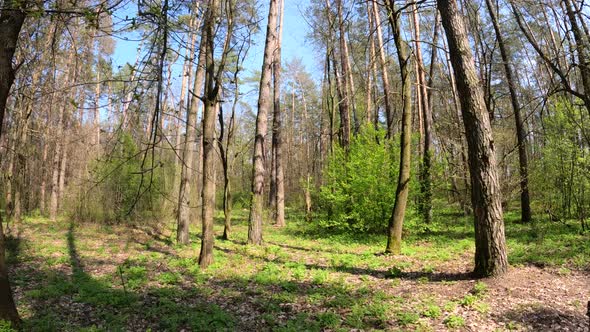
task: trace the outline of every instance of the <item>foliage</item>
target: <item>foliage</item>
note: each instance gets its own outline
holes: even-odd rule
[[[8,321],[2,320],[0,320],[0,332],[16,332],[16,330],[12,328],[12,324]]]
[[[127,220],[134,220],[157,217],[164,212],[161,208],[163,199],[160,193],[164,191],[163,173],[167,171],[158,163],[152,166],[151,159],[148,154],[142,169],[142,165],[145,152],[140,150],[129,133],[119,131],[116,142],[109,153],[102,159],[96,161],[91,172],[90,189],[85,192],[76,210],[76,217],[82,220],[86,220],[106,222],[119,222]]]
[[[399,149],[396,139],[386,140],[384,131],[368,126],[362,128],[359,134],[352,138],[348,152],[340,146],[335,147],[324,172],[324,182],[318,193],[318,216],[317,224],[321,229],[337,232],[382,232],[385,228],[394,203],[396,182],[399,164]]]
[[[463,317],[455,315],[449,315],[443,322],[448,328],[453,329],[457,328],[462,327],[465,325],[465,321]]]
[[[540,204],[539,208],[554,221],[562,221],[566,219],[576,219],[584,222],[590,215],[590,155],[589,151],[590,141],[590,133],[587,125],[590,121],[587,110],[564,99],[557,99],[550,108],[550,114],[544,118],[545,134],[539,160],[535,162],[532,175],[532,185],[534,197]]]

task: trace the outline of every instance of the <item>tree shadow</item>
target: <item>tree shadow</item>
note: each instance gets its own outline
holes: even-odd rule
[[[528,330],[535,331],[583,331],[590,328],[589,322],[589,318],[577,312],[569,311],[561,311],[547,306],[533,305],[503,312],[499,317],[500,320],[509,324],[514,324],[515,322]]]
[[[278,258],[273,258],[257,256],[246,252],[240,252],[227,248],[215,246],[216,250],[232,255],[243,255],[248,257],[249,259],[275,263],[284,265],[289,264],[300,264],[307,269],[321,270],[345,273],[360,276],[370,276],[381,279],[390,279],[399,278],[409,280],[419,280],[425,278],[432,282],[442,282],[468,280],[476,280],[480,279],[470,272],[442,272],[438,273],[430,272],[407,272],[401,271],[393,275],[387,270],[382,270],[367,268],[356,267],[342,264],[329,266],[325,265],[310,263],[306,263],[302,264],[297,261]]]
[[[9,234],[11,235],[5,235],[5,248],[7,256],[6,257],[6,263],[9,265],[17,263],[18,259],[21,252],[21,239],[19,235]]]
[[[209,304],[197,288],[182,290],[164,287],[147,287],[139,289],[127,290],[121,284],[117,285],[117,278],[94,277],[85,271],[85,261],[80,255],[76,245],[76,234],[74,224],[70,224],[65,235],[68,264],[71,269],[71,273],[61,268],[47,268],[44,261],[36,257],[26,257],[27,264],[20,269],[14,269],[15,278],[19,280],[18,295],[21,304],[30,308],[31,315],[24,320],[24,331],[49,331],[78,330],[82,328],[94,328],[100,330],[197,330],[205,331],[230,330],[236,321],[236,317],[213,304]],[[22,253],[13,247],[12,253],[17,259],[21,258]]]
[[[14,270],[15,275],[21,282],[18,288],[20,305],[29,308],[30,314],[24,319],[24,329],[28,331],[52,331],[90,329],[100,330],[209,331],[230,331],[237,330],[260,331],[291,326],[290,330],[319,330],[327,328],[315,318],[322,312],[315,312],[311,306],[299,306],[298,301],[309,296],[325,299],[325,305],[336,310],[344,310],[352,306],[360,307],[366,303],[366,294],[335,283],[319,283],[279,279],[271,274],[268,279],[235,275],[226,278],[210,279],[200,279],[189,269],[182,269],[178,272],[183,278],[193,282],[164,285],[160,283],[155,286],[151,283],[135,288],[123,288],[116,275],[104,276],[94,276],[86,271],[93,266],[94,260],[81,253],[77,246],[77,227],[72,223],[65,231],[65,252],[67,260],[64,266],[51,267],[32,250],[22,252],[13,246],[13,254],[27,260],[27,268]],[[385,320],[367,313],[367,326],[374,328],[383,328],[387,326]]]

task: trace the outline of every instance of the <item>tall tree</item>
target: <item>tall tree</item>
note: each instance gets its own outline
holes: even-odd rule
[[[222,86],[222,77],[230,46],[234,24],[233,15],[234,5],[233,1],[226,1],[223,7],[225,10],[224,14],[227,25],[225,38],[220,59],[216,62],[214,58],[214,42],[217,29],[216,22],[221,15],[218,0],[210,0],[206,18],[206,22],[204,26],[206,37],[206,57],[205,90],[203,98],[204,107],[203,118],[203,172],[202,195],[202,231],[201,248],[199,258],[199,264],[201,268],[207,268],[213,261],[214,232],[213,228],[215,205],[215,146],[216,142],[215,133],[215,123]]]
[[[8,97],[15,78],[15,71],[13,67],[13,58],[17,45],[19,34],[26,16],[24,9],[26,2],[13,0],[5,0],[2,5],[0,11],[0,139],[2,139],[2,130]],[[16,327],[20,326],[20,319],[13,298],[8,276],[8,272],[5,257],[5,239],[2,222],[2,218],[0,215],[0,320],[10,321]]]
[[[275,184],[274,197],[272,198],[274,202],[273,206],[275,210],[273,215],[275,220],[275,225],[280,227],[285,226],[285,201],[284,178],[283,148],[282,127],[281,94],[281,48],[283,27],[284,7],[284,0],[280,0],[278,19],[278,28],[273,63],[273,93],[274,97],[273,104],[272,151],[274,180]]]
[[[409,191],[409,187],[411,163],[412,98],[411,83],[411,57],[409,46],[405,40],[403,40],[400,19],[402,12],[396,9],[394,0],[387,0],[385,1],[389,22],[392,29],[394,40],[397,51],[402,84],[402,129],[400,141],[400,159],[398,180],[393,211],[388,223],[388,235],[385,253],[401,254],[401,241],[403,224]]]
[[[252,191],[248,233],[248,243],[258,245],[262,244],[263,202],[264,181],[265,173],[265,139],[267,132],[267,117],[272,104],[271,93],[271,85],[273,56],[275,49],[277,26],[277,14],[278,0],[270,0],[265,46],[261,75],[260,82],[258,102],[258,111],[256,119],[256,129],[254,141],[252,186],[251,191]]]
[[[511,104],[514,114],[516,129],[518,149],[519,159],[520,182],[521,222],[526,223],[531,221],[531,214],[530,199],[528,181],[527,137],[523,117],[521,113],[521,108],[516,89],[516,77],[510,65],[511,61],[505,41],[501,31],[497,16],[496,9],[491,0],[486,0],[486,4],[493,26],[500,52],[510,95]]]
[[[383,98],[386,118],[387,130],[387,135],[389,138],[393,137],[395,125],[394,124],[394,117],[392,105],[388,65],[386,59],[386,51],[383,39],[383,34],[381,24],[381,20],[378,8],[377,1],[373,0],[372,3],[372,12],[376,28],[377,44],[377,48],[379,55],[379,62],[381,69],[381,75],[384,93]]]
[[[356,121],[356,108],[354,95],[355,93],[354,83],[350,61],[350,57],[348,47],[348,42],[346,36],[345,22],[343,10],[343,0],[336,0],[339,37],[339,51],[341,63],[341,74],[343,98],[344,99],[339,102],[346,103],[346,114],[343,115],[347,118],[342,118],[341,120],[343,124],[343,146],[348,147],[350,143],[350,133],[351,129],[350,118],[350,113],[351,109]]]
[[[418,108],[420,110],[422,119],[422,131],[423,135],[422,140],[423,144],[422,151],[422,161],[420,167],[420,188],[419,209],[425,222],[430,223],[432,216],[432,181],[431,177],[432,151],[432,112],[429,100],[428,88],[425,76],[426,71],[423,59],[421,47],[420,26],[420,20],[416,3],[413,3],[411,8],[412,12],[412,19],[415,36],[415,51],[418,85],[417,93],[419,97],[420,104]]]
[[[183,148],[183,155],[181,169],[181,179],[179,188],[177,220],[177,243],[188,244],[189,240],[190,210],[191,184],[194,172],[193,168],[194,160],[194,152],[196,148],[196,141],[198,114],[199,106],[201,102],[199,99],[203,86],[203,82],[205,75],[206,50],[207,40],[207,34],[203,32],[200,43],[198,54],[198,61],[196,69],[194,84],[190,100],[190,104],[187,109],[185,134]]]
[[[456,0],[437,0],[437,5],[447,37],[449,48],[449,52],[456,80],[457,90],[461,104],[462,116],[467,138],[472,193],[471,197],[474,209],[475,225],[475,240],[476,246],[474,275],[479,276],[503,275],[507,270],[508,266],[500,192],[496,163],[496,159],[491,126],[484,98],[483,89],[477,75],[472,52],[463,19],[458,7]]]

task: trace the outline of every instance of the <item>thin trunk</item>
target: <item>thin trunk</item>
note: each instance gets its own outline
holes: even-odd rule
[[[369,2],[367,2],[368,26],[370,34],[369,39],[369,44],[368,49],[369,53],[368,60],[366,68],[367,77],[365,102],[366,107],[365,116],[365,125],[369,126],[372,122],[373,106],[373,94],[372,96],[374,81],[373,82],[374,77],[373,74],[375,71],[376,62],[375,61],[375,43],[372,34],[374,30],[374,24],[373,19],[371,13],[371,6]]]
[[[47,139],[47,132],[45,132],[44,137],[43,149],[42,156],[42,167],[40,177],[41,177],[40,182],[41,180],[40,189],[39,204],[40,214],[45,216],[46,212],[46,189],[47,167],[48,147],[49,145]]]
[[[347,149],[349,148],[351,131],[350,117],[351,107],[353,115],[355,113],[353,80],[351,74],[350,58],[348,50],[348,46],[345,33],[342,3],[343,0],[337,0],[337,12],[339,35],[339,41],[341,65],[342,95],[343,99],[341,101],[343,105],[343,110],[341,116],[341,123],[343,130],[343,146]]]
[[[222,141],[224,134],[224,125],[222,109],[220,109],[219,115],[220,127],[221,129],[219,142],[220,154],[222,158],[222,162],[224,179],[223,203],[224,215],[224,226],[223,239],[228,240],[231,233],[231,217],[232,207],[231,184],[229,174],[234,160],[230,161],[230,148],[234,133],[235,121],[235,114],[240,95],[239,84],[239,78],[238,76],[240,69],[238,64],[233,78],[235,93],[231,113],[227,130],[228,131],[226,144],[224,148]]]
[[[67,155],[68,146],[64,144],[62,148],[62,154],[60,163],[59,176],[58,199],[58,210],[62,210],[62,204],[64,200],[65,184],[66,171],[68,160],[68,153]]]
[[[398,55],[398,59],[400,68],[402,85],[402,100],[403,104],[402,113],[402,131],[400,141],[400,159],[399,174],[393,211],[388,223],[388,235],[386,253],[401,254],[401,241],[403,224],[410,185],[409,187],[411,164],[411,137],[412,115],[411,69],[411,57],[408,44],[402,39],[400,23],[400,18],[401,12],[396,11],[393,0],[386,0],[389,22],[391,26]]]
[[[495,9],[491,0],[486,0],[486,5],[491,18],[499,47],[509,90],[511,103],[514,113],[517,137],[519,160],[520,181],[521,193],[520,197],[521,201],[521,222],[526,223],[531,222],[531,215],[530,198],[528,186],[528,171],[527,142],[526,133],[521,112],[521,108],[516,89],[516,80],[511,66],[507,48],[504,42],[504,38],[501,32]]]
[[[505,274],[508,267],[504,229],[503,215],[501,203],[500,190],[496,166],[496,159],[491,126],[485,104],[483,89],[478,78],[464,23],[455,0],[438,0],[437,4],[446,33],[449,46],[449,51],[455,75],[458,93],[460,97],[463,121],[467,135],[472,191],[472,203],[474,208],[475,222],[475,241],[476,245],[474,274],[478,276],[488,276]]]
[[[97,80],[95,88],[95,93],[93,121],[93,128],[94,134],[92,135],[91,144],[94,148],[100,146],[100,104],[99,106],[100,100],[101,89],[100,76],[100,67],[97,63],[96,74],[97,75],[96,80]]]
[[[417,68],[418,69],[417,76],[419,84],[420,106],[422,121],[422,130],[423,134],[422,139],[423,143],[422,154],[422,161],[420,169],[420,196],[418,209],[421,213],[425,223],[430,223],[432,218],[432,196],[431,161],[433,152],[432,149],[432,111],[430,108],[431,104],[429,100],[428,88],[425,76],[426,71],[423,60],[420,42],[420,26],[418,12],[415,2],[412,6],[412,14],[415,37],[415,49]],[[436,29],[436,21],[435,23],[435,31]],[[435,52],[436,50],[433,46]]]
[[[69,104],[67,96],[61,95],[62,103],[58,106],[59,110],[56,123],[55,134],[54,133],[55,145],[54,154],[52,164],[52,174],[49,213],[50,220],[55,221],[57,217],[59,206],[59,198],[60,191],[59,191],[60,159],[62,155],[62,150],[64,147],[63,134],[63,130],[65,126],[67,109]],[[67,72],[66,71],[63,87],[69,87],[74,78],[76,69],[74,66],[69,66]],[[72,50],[67,59],[66,64],[73,64],[76,53]]]
[[[218,61],[214,61],[215,24],[219,10],[217,0],[212,0],[209,5],[205,27],[205,31],[207,42],[205,48],[206,58],[205,91],[203,101],[204,105],[203,122],[203,173],[202,196],[202,237],[199,264],[201,268],[207,268],[213,261],[214,231],[213,227],[215,207],[215,178],[216,174],[215,165],[215,140],[215,123],[217,111],[220,106],[219,96],[221,95],[222,83],[222,77],[229,50],[233,27],[233,8],[230,2],[226,2],[225,13],[227,21],[227,29],[221,57]],[[217,72],[215,67],[217,62]]]
[[[381,26],[381,20],[378,8],[377,2],[374,0],[372,1],[373,15],[376,27],[377,41],[377,48],[379,55],[384,94],[384,103],[387,128],[387,137],[392,138],[394,134],[394,117],[390,95],[391,91],[387,65],[385,46],[383,40],[383,34]]]
[[[277,0],[270,0],[264,55],[260,83],[258,103],[258,112],[256,122],[256,130],[254,144],[252,186],[252,191],[251,206],[249,218],[248,243],[258,245],[262,244],[263,202],[264,181],[265,171],[264,167],[265,163],[265,139],[267,132],[267,115],[271,108],[272,101],[271,96],[271,85],[273,54],[275,49],[277,21],[277,9],[278,5]]]
[[[284,175],[284,171],[282,149],[283,151],[282,124],[282,115],[280,102],[281,92],[281,47],[283,27],[284,7],[284,0],[280,0],[279,28],[278,28],[273,65],[273,76],[274,80],[273,85],[274,94],[273,123],[273,150],[275,181],[275,195],[273,198],[275,211],[274,216],[274,222],[276,226],[281,227],[285,226],[285,212]]]
[[[202,89],[205,76],[206,49],[207,41],[207,34],[203,33],[201,39],[199,49],[198,60],[192,92],[190,99],[190,104],[187,110],[186,120],[185,135],[183,145],[181,177],[179,188],[177,219],[177,234],[176,239],[179,244],[189,244],[189,234],[191,207],[191,185],[193,174],[194,152],[196,148],[196,138],[198,123],[198,110],[201,103],[199,99]]]

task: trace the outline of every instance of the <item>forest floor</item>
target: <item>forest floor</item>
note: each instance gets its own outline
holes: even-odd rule
[[[515,223],[515,215],[507,214],[506,221],[511,270],[501,278],[476,280],[470,277],[474,248],[471,218],[449,214],[437,216],[438,221],[419,232],[407,234],[401,256],[386,256],[382,254],[385,244],[385,236],[334,236],[322,239],[306,231],[308,227],[302,222],[291,221],[283,230],[268,225],[264,231],[265,246],[245,246],[247,211],[236,211],[237,217],[231,241],[215,240],[215,264],[205,271],[200,270],[196,262],[200,245],[197,231],[191,236],[192,244],[185,247],[174,245],[172,228],[113,226],[71,222],[65,219],[54,223],[42,218],[30,218],[17,225],[12,225],[9,253],[10,275],[17,303],[27,331],[219,331],[348,331],[352,330],[487,331],[519,330],[538,331],[587,331],[586,305],[590,298],[590,233],[580,235],[576,224],[541,223],[525,225]],[[217,224],[216,231],[221,235],[222,225]]]

